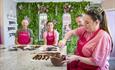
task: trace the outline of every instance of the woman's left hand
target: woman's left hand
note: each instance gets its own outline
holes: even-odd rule
[[[71,56],[67,56],[66,59],[67,62],[70,63],[73,61],[76,61],[74,60],[78,61],[79,57],[80,56],[74,55],[69,55]]]

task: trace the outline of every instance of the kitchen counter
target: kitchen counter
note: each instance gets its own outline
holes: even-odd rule
[[[27,50],[23,51],[24,50],[19,49],[16,51],[10,51],[7,49],[0,49],[0,70],[66,70],[66,64],[65,64],[62,66],[57,67],[52,64],[49,58],[49,60],[33,60],[32,57],[38,53],[39,53],[39,49],[31,50],[32,51]]]

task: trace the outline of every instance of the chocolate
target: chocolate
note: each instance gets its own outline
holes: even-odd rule
[[[42,55],[37,55],[32,58],[35,60],[40,60],[42,57]]]
[[[50,57],[51,56],[47,56],[45,60],[48,60]]]
[[[51,61],[54,66],[62,66],[63,65],[62,61],[64,60],[62,58],[54,57],[53,58],[52,56]]]

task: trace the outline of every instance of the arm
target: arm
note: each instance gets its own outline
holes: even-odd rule
[[[83,63],[92,65],[97,66],[96,63],[95,63],[90,60],[91,58],[92,57],[88,58],[79,56],[78,55],[77,60],[80,60],[80,62],[84,62]]]
[[[74,60],[79,61],[83,63],[92,65],[96,66],[96,64],[91,61],[90,58],[89,56],[89,58],[76,55],[72,55],[67,57],[66,58],[68,62],[76,61]]]
[[[102,66],[105,65],[107,62],[108,61],[108,57],[110,55],[110,51],[111,51],[111,39],[108,37],[108,35],[106,36],[106,34],[103,33],[103,35],[105,35],[105,36],[102,36],[101,37],[97,39],[98,41],[96,42],[94,50],[92,50],[92,56],[91,57],[81,57],[81,56],[74,55],[74,56],[69,58],[69,60],[73,61],[72,60],[80,60],[80,62],[82,62],[87,64],[94,65],[94,66]],[[72,59],[71,59],[72,58]]]
[[[66,33],[64,37],[64,40],[67,41],[71,36],[76,34],[76,30],[78,29],[73,29],[75,30],[72,30]]]
[[[16,38],[15,36],[15,44],[18,45],[19,45],[18,40],[17,36]]]
[[[20,30],[17,30],[15,34],[15,44],[18,45],[19,45],[17,35],[18,37],[18,31]]]
[[[28,44],[32,44],[33,42],[33,38],[31,36],[30,43]]]
[[[44,45],[47,45],[47,41],[46,36],[47,36],[47,32],[44,32],[43,35]]]
[[[54,45],[56,46],[58,43],[59,38],[59,34],[55,29],[55,40]]]
[[[73,30],[72,30],[66,33],[64,38],[62,39],[64,40],[62,40],[57,44],[61,47],[62,46],[65,46],[66,42],[72,35],[76,35],[76,31],[77,29]]]
[[[30,37],[30,43],[28,44],[33,44],[33,36],[34,38],[33,32],[30,28],[29,30],[31,39]]]

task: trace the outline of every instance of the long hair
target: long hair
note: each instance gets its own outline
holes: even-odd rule
[[[110,35],[112,43],[112,48],[113,50],[113,43],[112,38],[109,31],[107,23],[106,15],[104,11],[101,9],[101,12],[100,10],[96,10],[93,9],[89,10],[85,13],[88,15],[92,18],[93,21],[99,20],[100,22],[100,26],[99,24],[100,28],[101,29],[105,31]],[[110,51],[112,52],[112,50]]]

